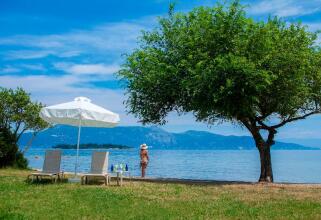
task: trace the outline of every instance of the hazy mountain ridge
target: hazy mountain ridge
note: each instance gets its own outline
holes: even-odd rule
[[[230,150],[234,150],[243,149],[248,150],[255,149],[254,140],[248,136],[225,136],[203,131],[188,131],[181,133],[171,133],[157,127],[151,127],[131,126],[129,127],[101,128],[82,128],[81,133],[81,143],[84,144],[88,143],[124,145],[132,147],[139,147],[139,144],[146,143],[156,149],[207,149]],[[77,140],[77,136],[78,128],[69,126],[57,126],[40,132],[34,140],[32,144],[33,147],[50,147],[61,144],[75,144]],[[272,149],[319,149],[317,148],[306,147],[298,144],[280,142],[276,142]],[[20,143],[21,147],[27,143],[31,136],[32,135],[27,133],[22,136]]]
[[[286,138],[278,140],[282,142],[287,142],[296,143],[304,146],[308,146],[312,147],[321,148],[321,138]]]

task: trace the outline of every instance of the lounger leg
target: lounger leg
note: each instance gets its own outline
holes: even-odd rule
[[[120,182],[119,184],[119,172],[117,172],[117,184],[119,187]]]
[[[61,175],[61,181],[64,181],[65,177],[64,176],[64,172],[62,172]]]
[[[111,184],[110,183],[109,180],[109,176],[106,176],[107,180],[107,185]]]
[[[84,181],[85,176],[82,176],[81,179],[81,183],[83,186],[85,182]]]
[[[106,186],[108,181],[107,180],[107,175],[104,179],[105,183]]]

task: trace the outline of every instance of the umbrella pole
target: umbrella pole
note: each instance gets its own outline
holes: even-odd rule
[[[76,158],[75,171],[75,176],[76,178],[78,168],[78,164],[79,152],[80,139],[81,131],[81,117],[80,115],[78,129],[78,133],[77,148]]]

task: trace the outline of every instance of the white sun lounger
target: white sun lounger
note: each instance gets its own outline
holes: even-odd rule
[[[59,150],[46,150],[44,162],[42,171],[34,173],[32,173],[27,177],[29,181],[30,177],[32,177],[32,181],[33,181],[35,176],[36,177],[38,181],[38,178],[46,177],[50,177],[53,183],[54,182],[55,182],[62,177],[63,177],[63,171],[62,173],[60,169],[61,159],[61,151]]]
[[[101,177],[104,179],[105,183],[105,185],[109,184],[110,180],[110,177],[107,172],[108,162],[108,157],[109,153],[107,152],[94,151],[92,154],[91,168],[90,173],[84,174],[81,178],[81,184],[87,183],[88,181],[88,177]]]

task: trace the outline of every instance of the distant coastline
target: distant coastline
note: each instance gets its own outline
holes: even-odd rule
[[[110,143],[114,145],[130,146],[131,147],[138,148],[143,143],[153,146],[153,149],[178,149],[187,150],[191,149],[204,150],[257,150],[252,137],[248,136],[226,136],[204,131],[188,131],[180,133],[172,133],[157,127],[127,126],[120,126],[113,128],[94,128],[84,127],[82,131],[87,135],[81,137],[81,143],[91,145],[90,148],[93,148],[97,144],[102,145]],[[32,147],[50,148],[53,146],[65,144],[68,145],[74,145],[77,143],[76,132],[76,127],[58,125],[38,133],[37,136],[32,143]],[[288,139],[283,142],[280,140],[276,140],[271,150],[320,150],[320,147],[316,144],[313,146],[309,146],[309,142],[304,141],[297,144]],[[19,144],[22,148],[27,145],[32,137],[32,133],[30,132],[22,135]]]
[[[80,144],[79,148],[82,149],[130,149],[133,148],[125,145],[107,144],[99,144],[90,143],[86,144]],[[77,145],[75,144],[59,144],[54,146],[53,147],[53,148],[66,149],[77,149]]]

